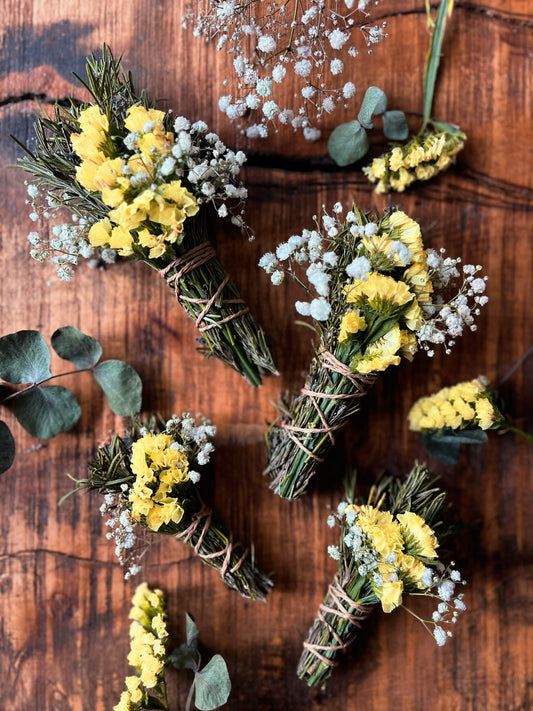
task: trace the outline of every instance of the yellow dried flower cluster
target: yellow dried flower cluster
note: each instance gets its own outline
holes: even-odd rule
[[[366,537],[366,541],[372,548],[376,564],[369,576],[375,593],[381,603],[384,612],[390,612],[402,603],[402,597],[406,586],[413,586],[421,591],[429,587],[425,582],[426,560],[435,558],[438,541],[433,531],[420,516],[412,512],[401,513],[395,517],[388,511],[382,511],[370,505],[348,505],[344,513],[352,511],[356,514],[355,525]]]
[[[488,380],[481,375],[474,380],[460,383],[450,388],[444,388],[435,394],[421,398],[414,404],[409,413],[408,417],[410,430],[417,431],[439,430],[445,428],[460,430],[470,426],[478,427],[484,430],[497,427],[503,417],[494,403],[488,387]]]
[[[417,349],[416,335],[424,321],[421,305],[430,303],[433,287],[428,273],[427,256],[423,246],[421,231],[418,224],[400,210],[391,214],[381,222],[378,231],[362,240],[361,258],[367,260],[370,270],[362,279],[356,279],[344,288],[346,302],[351,305],[351,310],[346,312],[340,321],[339,343],[352,340],[356,336],[360,341],[371,326],[384,322],[390,323],[389,330],[372,342],[353,359],[351,369],[362,374],[382,371],[391,365],[398,365],[402,355],[411,360]],[[380,270],[390,271],[397,268],[401,269],[399,278],[384,274]]]
[[[164,670],[167,659],[166,652],[166,645],[168,634],[164,617],[164,596],[160,590],[151,590],[145,582],[137,587],[132,602],[132,607],[129,615],[132,620],[130,628],[130,651],[127,662],[137,670],[138,676],[133,675],[126,677],[125,682],[127,690],[122,693],[118,703],[112,711],[135,711],[145,706],[140,703],[146,701],[146,689],[152,689],[164,681]]]
[[[448,168],[455,160],[457,154],[463,149],[466,136],[460,132],[452,134],[445,131],[437,133],[427,131],[421,136],[417,136],[403,146],[396,146],[389,152],[373,160],[369,166],[362,167],[363,172],[372,183],[377,183],[375,193],[386,193],[391,190],[402,192],[412,183],[429,179]]]
[[[129,498],[131,505],[131,517],[138,522],[143,518],[149,528],[154,531],[171,521],[178,524],[184,512],[175,491],[176,487],[189,480],[188,471],[189,463],[186,455],[169,434],[164,433],[156,434],[149,433],[132,443],[131,469],[136,478],[132,486]]]
[[[93,105],[81,111],[79,117],[80,133],[70,136],[73,149],[82,161],[76,172],[77,181],[89,191],[98,192],[104,204],[110,208],[108,217],[92,225],[88,235],[89,242],[95,247],[106,246],[117,250],[123,256],[132,256],[134,244],[147,251],[150,258],[160,257],[170,244],[179,242],[185,219],[195,214],[199,208],[193,195],[177,180],[166,180],[161,169],[166,159],[173,161],[171,154],[174,136],[164,129],[164,112],[135,105],[128,109],[125,124],[130,140],[130,150],[125,144],[122,153],[117,147],[117,141],[111,138],[108,117],[101,113],[98,105]]]

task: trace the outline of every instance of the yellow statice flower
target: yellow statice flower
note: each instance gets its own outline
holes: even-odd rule
[[[396,517],[400,523],[403,535],[405,539],[407,553],[414,554],[428,558],[434,558],[436,555],[436,549],[439,545],[436,537],[433,531],[426,523],[423,518],[413,512],[406,512]]]
[[[88,238],[91,245],[96,246],[106,246],[117,250],[121,256],[130,256],[132,253],[133,235],[128,230],[121,226],[113,226],[108,218],[104,219],[92,225],[88,234]]]
[[[144,517],[147,526],[152,530],[157,531],[163,525],[171,522],[178,523],[182,518],[184,511],[177,498],[172,495],[175,487],[188,480],[188,461],[184,452],[174,447],[174,441],[170,435],[164,433],[158,434],[148,433],[132,444],[131,469],[136,478],[128,498],[131,504],[131,514],[134,520],[139,521]]]
[[[81,158],[82,163],[76,170],[76,178],[81,185],[89,190],[94,191],[99,189],[96,184],[96,174],[101,165],[107,160],[106,155],[101,149],[108,137],[109,123],[106,115],[101,113],[97,104],[81,111],[78,117],[81,132],[71,136],[70,140],[75,153]]]
[[[428,586],[421,582],[426,570],[426,567],[422,561],[411,555],[403,553],[398,553],[395,561],[395,565],[406,579],[406,582],[414,583],[418,589],[424,589]]]
[[[420,180],[428,180],[449,167],[455,160],[457,153],[464,147],[465,135],[459,132],[453,133],[442,131],[435,133],[428,130],[421,136],[417,136],[404,145],[395,147],[387,153],[375,159],[370,165],[363,168],[363,172],[372,183],[377,183],[375,190],[378,193],[388,193],[391,189],[401,193],[411,184]]]
[[[481,376],[476,379],[443,389],[433,395],[421,398],[412,406],[408,416],[410,430],[419,431],[437,430],[447,428],[458,430],[468,427],[476,426],[484,430],[498,425],[503,418],[493,401],[488,388],[488,381]]]
[[[354,311],[348,312],[342,318],[340,326],[339,339],[339,343],[347,340],[352,336],[365,329],[366,327],[366,322],[359,309],[355,309]]]
[[[393,232],[393,237],[401,241],[412,252],[412,262],[427,265],[427,257],[423,243],[421,230],[419,224],[402,211],[399,210],[391,213],[388,217],[388,224],[393,226],[398,232]]]
[[[344,288],[347,303],[351,303],[362,304],[367,303],[376,311],[384,311],[391,306],[401,306],[413,299],[413,295],[409,290],[408,286],[403,282],[398,281],[392,277],[374,272],[372,272],[366,281],[356,280]]]
[[[387,511],[382,511],[370,505],[365,505],[360,507],[354,507],[358,513],[357,520],[357,524],[370,540],[373,547],[384,558],[394,552],[401,551],[404,544],[399,524],[393,518],[391,513]]]
[[[132,705],[133,703],[131,695],[128,691],[123,691],[120,698],[119,702],[113,707],[113,711],[132,711],[135,707]]]
[[[401,358],[397,353],[401,349],[402,343],[402,338],[399,326],[396,324],[389,332],[366,348],[363,355],[355,358],[352,362],[351,367],[354,372],[365,374],[384,371],[391,365],[399,365]]]
[[[382,585],[374,587],[376,594],[381,603],[384,613],[390,613],[402,603],[403,589],[404,591],[403,581],[397,578],[394,566],[383,562],[378,569],[378,573],[382,580]]]

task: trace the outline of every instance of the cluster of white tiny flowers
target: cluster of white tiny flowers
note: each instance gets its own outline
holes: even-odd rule
[[[154,184],[159,185],[175,180],[182,180],[193,194],[198,205],[211,203],[220,218],[230,217],[232,223],[253,240],[253,234],[244,219],[244,204],[248,194],[238,175],[247,158],[244,152],[230,150],[215,132],[208,132],[208,127],[202,120],[191,124],[187,118],[180,116],[173,121],[175,134],[170,156],[155,162],[153,173],[141,172],[129,178],[137,189],[153,189]],[[91,246],[87,238],[92,222],[100,218],[84,216],[78,210],[76,214],[72,214],[70,223],[56,224],[44,231],[53,234],[49,239],[36,231],[30,232],[27,238],[31,246],[30,256],[40,262],[49,261],[55,264],[58,278],[70,282],[81,259],[87,260],[88,266],[92,268],[114,263],[117,257],[115,250]],[[41,189],[37,183],[26,181],[28,196],[26,203],[31,206],[30,218],[33,222],[55,220],[67,209],[76,210],[75,201],[65,193],[59,194]],[[125,136],[124,145],[128,151],[136,151],[143,132],[135,131]],[[153,122],[147,122],[143,128],[144,133],[153,130]],[[132,171],[124,159],[123,173],[128,176]]]
[[[324,211],[321,227],[316,216],[312,217],[317,228],[313,230],[304,229],[301,234],[291,236],[288,241],[278,245],[275,252],[268,252],[261,257],[258,264],[269,274],[274,285],[280,285],[287,275],[298,281],[306,290],[309,296],[318,295],[310,301],[296,301],[294,306],[301,316],[310,316],[317,321],[326,321],[331,313],[330,283],[333,272],[339,273],[339,249],[345,236],[359,250],[364,247],[362,239],[372,237],[380,228],[377,223],[370,221],[363,224],[358,214],[351,209],[342,218],[343,208],[340,203],[335,203],[331,216]],[[462,260],[445,257],[445,249],[438,251],[427,249],[428,274],[434,289],[432,304],[420,303],[425,322],[417,333],[417,340],[428,356],[434,356],[433,344],[444,344],[446,353],[450,353],[457,337],[461,336],[465,327],[475,332],[474,316],[479,315],[481,307],[488,303],[488,297],[484,295],[487,277],[476,276],[483,267],[469,264],[463,266],[461,272],[457,268]],[[413,255],[405,244],[392,238],[389,254],[379,254],[379,264],[382,269],[410,266]],[[344,274],[349,278],[365,281],[373,266],[367,256],[359,254],[345,267]],[[459,280],[463,281],[450,300],[445,301],[443,294]],[[297,275],[298,268],[304,268],[309,287]],[[386,226],[382,225],[380,230],[387,230]]]
[[[216,433],[216,426],[212,425],[210,421],[202,417],[198,425],[196,419],[188,413],[183,413],[181,418],[174,414],[166,424],[166,430],[175,441],[171,447],[175,449],[181,449],[186,455],[189,461],[196,461],[198,465],[203,466],[209,462],[211,453],[215,450],[212,441]],[[188,475],[193,483],[197,483],[201,477],[198,472],[189,470]]]
[[[343,79],[344,72],[353,75],[352,60],[358,55],[357,38],[362,36],[368,52],[387,35],[384,31],[386,24],[370,25],[366,10],[369,0],[327,0],[294,0],[282,3],[251,0],[195,0],[188,5],[182,27],[192,29],[194,36],[216,41],[216,50],[227,52],[233,59],[234,80],[225,79],[223,84],[231,91],[220,97],[219,107],[249,138],[268,137],[271,123],[276,133],[283,124],[302,130],[306,140],[316,140],[321,132],[312,124],[341,104],[346,107],[356,91],[354,83]],[[301,90],[293,95],[294,103],[288,107],[281,106],[276,94],[285,81],[288,85],[293,76],[301,81]],[[246,124],[241,121],[245,116],[250,119]]]
[[[466,610],[466,606],[463,601],[464,593],[455,594],[457,585],[466,585],[466,581],[462,580],[460,572],[455,567],[453,562],[447,567],[439,563],[436,572],[431,571],[431,580],[428,586],[431,595],[439,601],[437,608],[433,613],[431,621],[426,621],[425,625],[433,625],[432,633],[438,646],[443,646],[453,634],[450,629],[445,629],[443,625],[456,623],[459,613]]]
[[[44,234],[32,230],[26,237],[30,245],[30,256],[37,261],[41,262],[50,261],[55,265],[58,278],[64,281],[70,281],[74,275],[75,269],[81,259],[87,260],[88,264],[91,268],[113,263],[117,257],[114,249],[101,249],[97,250],[90,245],[87,236],[90,225],[86,219],[75,214],[70,214],[71,222],[56,224],[44,230]],[[28,197],[25,203],[31,206],[30,219],[34,222],[55,220],[60,214],[60,210],[64,212],[66,196],[62,198],[50,193],[43,194],[36,183],[26,181]],[[51,231],[51,237],[44,236]]]
[[[436,291],[442,292],[462,278],[462,283],[456,295],[446,303],[441,295],[437,295],[432,305],[421,305],[427,319],[418,336],[420,343],[430,357],[434,354],[431,344],[444,344],[446,353],[450,353],[456,338],[461,336],[465,327],[474,332],[477,328],[473,317],[480,314],[480,308],[487,304],[488,298],[485,293],[487,277],[476,276],[483,268],[479,265],[467,264],[458,269],[462,259],[445,257],[445,249],[441,248],[439,252],[431,249],[427,250],[428,262],[428,273]]]
[[[141,568],[138,562],[140,557],[136,545],[138,540],[135,534],[136,523],[125,503],[129,489],[128,484],[121,484],[121,493],[107,493],[104,497],[104,502],[100,508],[101,515],[110,517],[104,523],[111,529],[106,535],[106,539],[115,541],[115,554],[121,566],[126,567],[126,571],[124,576],[126,580],[140,572]]]

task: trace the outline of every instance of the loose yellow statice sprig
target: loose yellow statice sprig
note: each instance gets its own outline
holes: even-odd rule
[[[362,168],[363,172],[372,183],[377,183],[375,193],[387,193],[392,190],[398,192],[402,192],[414,182],[429,180],[448,168],[455,162],[457,154],[463,149],[466,135],[458,130],[451,128],[453,132],[444,130],[436,131],[427,128],[421,133],[414,137],[407,144],[396,146],[390,151],[374,159],[370,165]]]
[[[362,169],[370,182],[377,183],[375,193],[402,192],[415,182],[428,180],[446,170],[455,162],[457,154],[463,149],[466,136],[456,125],[432,119],[431,114],[436,80],[441,57],[441,52],[447,18],[452,14],[454,4],[453,0],[441,0],[435,20],[431,17],[430,3],[425,3],[430,33],[430,41],[424,75],[424,92],[423,122],[419,132],[404,145],[396,145],[388,152],[373,160],[371,164]]]
[[[276,493],[287,498],[298,498],[334,442],[334,434],[359,407],[359,401],[368,391],[377,374],[405,359],[411,360],[420,348],[432,357],[435,345],[443,345],[447,354],[465,329],[475,330],[474,317],[488,300],[485,294],[485,279],[477,275],[482,267],[468,264],[458,268],[461,260],[445,257],[443,252],[425,248],[419,224],[403,212],[386,210],[382,215],[365,214],[355,206],[342,218],[343,207],[337,202],[331,215],[325,214],[314,230],[304,230],[262,257],[259,264],[269,273],[274,284],[281,284],[286,276],[295,280],[307,292],[308,300],[295,302],[299,315],[311,317],[317,336],[316,352],[303,391],[286,396],[278,406],[282,417],[272,424],[267,434],[268,462],[266,472]]]
[[[166,424],[153,416],[141,429],[135,423],[132,430],[122,437],[115,434],[110,443],[101,447],[88,465],[89,477],[78,482],[78,489],[93,489],[104,495],[104,502],[100,510],[110,530],[106,536],[115,542],[115,552],[120,563],[127,568],[125,578],[140,572],[139,562],[146,549],[140,550],[142,531],[173,536],[189,545],[203,562],[216,569],[225,584],[245,597],[264,601],[273,583],[256,563],[253,551],[234,541],[231,533],[210,508],[202,501],[196,485],[201,477],[197,470],[207,463],[214,448],[212,441],[216,428],[205,419],[198,423],[187,412],[180,417],[174,415]]]
[[[263,333],[243,301],[238,290],[221,265],[208,238],[207,220],[209,211],[221,218],[229,217],[235,226],[252,238],[243,216],[247,191],[238,176],[247,156],[242,151],[232,152],[202,120],[192,123],[185,117],[154,109],[143,91],[138,95],[121,64],[105,46],[101,58],[88,57],[86,67],[91,102],[83,105],[72,101],[68,109],[56,105],[53,118],[41,117],[36,123],[35,149],[19,162],[34,178],[28,185],[32,220],[70,219],[51,228],[51,237],[32,231],[27,238],[32,246],[30,255],[39,261],[52,260],[61,279],[70,281],[79,262],[86,258],[91,266],[115,261],[116,256],[139,259],[158,272],[201,332],[200,350],[227,363],[256,387],[264,374],[277,373]]]
[[[165,618],[165,604],[163,592],[157,589],[152,591],[145,582],[138,586],[132,600],[132,606],[129,617],[132,621],[130,628],[130,652],[128,656],[128,663],[136,669],[137,675],[126,676],[125,683],[127,688],[121,695],[119,702],[115,705],[113,711],[139,711],[144,708],[152,708],[154,702],[161,704],[158,708],[168,709],[165,675],[165,668],[168,663],[167,648],[168,635]]]
[[[494,430],[502,432],[513,431],[532,443],[533,437],[514,426],[512,420],[501,412],[497,403],[497,394],[490,386],[489,380],[482,375],[475,379],[444,388],[432,395],[423,397],[415,402],[408,414],[409,428],[413,431],[421,433],[425,448],[434,457],[446,464],[456,464],[458,459],[460,444],[482,443],[487,441],[486,430]]]
[[[337,513],[328,517],[328,526],[341,528],[339,546],[329,546],[329,553],[338,563],[337,573],[320,608],[320,612],[308,634],[298,668],[298,675],[311,686],[324,686],[330,676],[339,656],[353,641],[358,629],[374,607],[379,606],[386,614],[404,605],[404,598],[414,595],[438,599],[438,606],[431,619],[425,620],[414,614],[433,635],[437,645],[442,646],[450,634],[442,625],[455,622],[459,611],[465,610],[462,593],[455,595],[455,585],[461,581],[460,573],[451,566],[447,567],[439,560],[440,547],[436,531],[446,532],[440,517],[445,495],[437,489],[426,467],[417,464],[403,481],[387,478],[381,480],[371,491],[366,503],[346,500],[339,505]]]

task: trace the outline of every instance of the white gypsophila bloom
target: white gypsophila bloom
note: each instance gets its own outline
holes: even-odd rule
[[[339,29],[335,29],[329,34],[328,39],[331,46],[334,49],[340,50],[348,40],[350,36],[348,32],[343,32]]]
[[[307,78],[311,72],[312,66],[311,62],[307,59],[302,59],[294,64],[294,72],[295,74],[304,78]]]
[[[255,94],[250,94],[246,97],[245,102],[247,107],[253,110],[259,107],[261,103],[261,101],[259,97]]]
[[[457,582],[461,581],[461,573],[457,570],[452,570],[450,573],[450,578],[452,581]]]
[[[290,124],[294,117],[294,114],[292,110],[288,109],[283,109],[280,113],[278,117],[280,122],[283,124]]]
[[[325,252],[322,256],[322,260],[327,266],[331,266],[332,267],[336,266],[338,262],[338,255],[334,252]]]
[[[199,482],[201,478],[201,474],[197,472],[192,470],[188,472],[188,474],[189,478],[193,484],[195,484]]]
[[[403,242],[396,240],[392,242],[390,251],[391,255],[397,255],[401,265],[405,266],[409,264],[412,258],[412,253]]]
[[[265,102],[262,109],[264,114],[268,119],[273,119],[279,112],[279,108],[275,101],[270,100],[270,101]]]
[[[175,118],[174,125],[174,131],[179,134],[181,131],[185,131],[189,130],[190,126],[190,122],[185,116],[180,116]]]
[[[279,285],[281,284],[283,280],[285,275],[283,271],[277,270],[272,273],[271,278],[271,282],[275,285]]]
[[[310,314],[310,303],[307,302],[297,301],[296,300],[295,305],[296,310],[300,315],[305,316],[309,316]]]
[[[224,112],[226,112],[228,108],[231,104],[232,99],[232,95],[224,95],[219,98],[218,105],[220,110]]]
[[[284,261],[290,257],[294,251],[295,247],[288,242],[286,243],[282,243],[276,247],[276,256],[280,261]]]
[[[486,284],[484,279],[482,278],[476,278],[475,280],[474,278],[470,284],[470,287],[475,294],[480,294],[484,292],[486,288]]]
[[[331,311],[331,306],[325,298],[321,297],[313,300],[310,305],[310,316],[314,319],[318,321],[326,321],[330,315]]]
[[[453,597],[455,586],[453,582],[449,580],[444,580],[438,587],[438,594],[441,599],[445,601],[449,600]]]
[[[277,64],[272,71],[272,79],[277,83],[281,83],[285,77],[287,71],[285,67],[281,64]]]
[[[343,87],[342,92],[344,98],[348,99],[352,98],[355,94],[356,93],[356,89],[355,85],[351,82],[346,82]]]
[[[171,157],[167,157],[163,162],[161,166],[160,171],[161,175],[166,176],[170,175],[173,171],[175,167],[176,163],[175,159]]]
[[[301,93],[304,98],[307,99],[311,99],[316,93],[316,88],[311,85],[306,85],[301,89]]]
[[[446,633],[443,628],[438,625],[435,625],[433,632],[434,637],[436,642],[438,646],[444,646],[446,642],[447,638]]]
[[[370,222],[364,226],[364,233],[366,237],[372,237],[378,230],[378,226],[376,223]]]
[[[337,75],[343,72],[344,66],[343,61],[337,58],[330,62],[330,71],[333,75]]]
[[[334,516],[333,515],[329,515],[327,519],[327,523],[328,527],[333,528],[335,525],[336,521]]]
[[[265,97],[270,96],[272,88],[272,83],[270,79],[264,79],[259,79],[256,85],[256,90],[259,95]]]
[[[340,552],[338,547],[336,546],[328,546],[328,552],[331,557],[335,560],[340,560]]]
[[[273,52],[276,48],[276,42],[273,36],[267,35],[263,35],[259,37],[257,45],[257,49],[263,52]]]
[[[277,259],[275,254],[268,252],[263,255],[258,262],[258,266],[264,269],[267,273],[271,273],[274,270],[278,263]]]
[[[321,135],[321,131],[315,127],[304,127],[303,130],[303,134],[305,139],[311,141],[315,141],[319,139]]]
[[[365,281],[368,279],[368,275],[371,269],[371,265],[369,260],[366,257],[362,256],[356,258],[347,266],[345,270],[348,276],[354,279]]]

